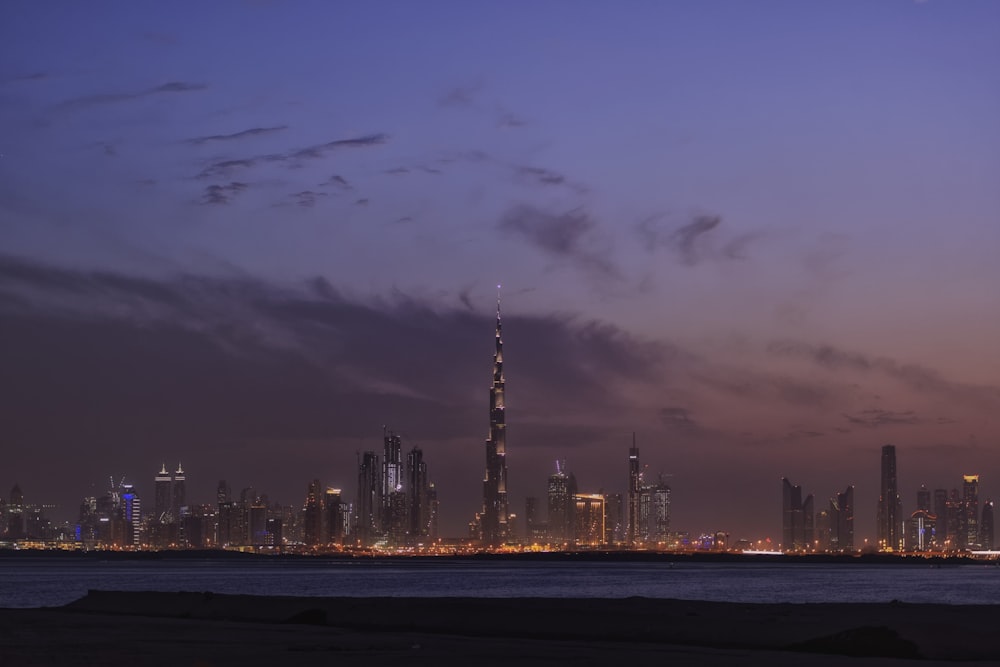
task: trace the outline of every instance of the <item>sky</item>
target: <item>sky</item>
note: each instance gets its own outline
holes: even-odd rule
[[[124,475],[148,496],[161,462],[185,465],[191,502],[211,502],[219,479],[267,493],[273,502],[300,504],[313,477],[354,495],[357,452],[380,448],[383,425],[422,449],[442,504],[442,533],[460,536],[481,504],[496,295],[502,283],[511,511],[522,512],[526,496],[544,496],[547,477],[563,459],[583,492],[624,492],[633,431],[650,480],[669,474],[675,529],[780,539],[782,476],[816,496],[816,505],[855,484],[857,541],[874,537],[881,445],[895,444],[905,513],[914,510],[917,487],[958,488],[963,474],[981,474],[981,495],[1000,498],[1000,65],[1000,4],[987,0],[611,2],[10,2],[0,5],[0,490],[20,483],[28,503],[58,503],[62,518],[73,518],[80,500]]]

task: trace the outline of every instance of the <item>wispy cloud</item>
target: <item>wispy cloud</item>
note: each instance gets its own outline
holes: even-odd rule
[[[344,177],[338,174],[334,174],[327,180],[320,184],[320,187],[336,187],[345,191],[351,191],[355,189]]]
[[[353,138],[336,140],[293,150],[283,153],[275,153],[259,155],[240,159],[230,159],[213,162],[204,167],[196,177],[200,179],[222,177],[230,176],[235,170],[250,168],[265,163],[287,163],[293,167],[299,160],[321,158],[332,152],[344,149],[378,146],[387,142],[389,136],[380,133]]]
[[[290,195],[291,198],[295,199],[297,204],[302,207],[309,208],[314,207],[319,197],[325,197],[329,195],[324,192],[317,192],[309,190],[304,190]]]
[[[221,205],[230,203],[236,196],[247,189],[247,184],[240,182],[230,182],[229,184],[223,185],[210,185],[206,187],[200,203],[210,205]]]
[[[582,210],[576,209],[556,214],[550,213],[529,205],[519,205],[509,210],[498,222],[498,228],[501,232],[522,239],[554,258],[567,259],[579,268],[596,277],[609,278],[620,278],[620,272],[610,259],[610,253],[607,248],[601,247],[595,238],[596,222]]]
[[[910,410],[902,412],[871,408],[852,415],[846,413],[841,416],[850,424],[867,428],[877,428],[885,426],[922,424],[927,425],[946,425],[956,423],[953,419],[942,417],[927,419],[918,417],[915,411]]]
[[[663,247],[673,252],[679,261],[686,266],[694,266],[708,260],[743,260],[748,258],[747,251],[750,244],[764,236],[761,232],[749,232],[728,238],[719,231],[722,221],[721,216],[699,215],[685,224],[675,227],[669,227],[663,222],[664,215],[653,215],[639,222],[635,228],[636,235],[644,248],[651,253]]]
[[[230,134],[211,135],[184,140],[184,142],[195,145],[199,145],[211,142],[217,142],[237,140],[265,135],[272,134],[288,129],[287,124],[282,126],[264,127],[257,127]]]
[[[1000,387],[992,385],[970,385],[950,381],[934,370],[915,364],[908,364],[884,357],[875,357],[856,352],[847,351],[831,345],[817,344],[788,340],[778,340],[767,344],[767,352],[775,356],[801,358],[832,371],[843,370],[878,373],[890,378],[919,393],[947,395],[960,402],[973,403],[979,406],[1000,406]]]
[[[141,91],[128,93],[103,93],[83,96],[66,100],[56,105],[56,111],[75,111],[97,106],[120,103],[167,93],[177,93],[201,91],[207,88],[205,84],[185,82],[169,82],[158,86]]]

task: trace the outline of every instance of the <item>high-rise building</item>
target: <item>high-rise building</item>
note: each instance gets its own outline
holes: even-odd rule
[[[493,368],[493,379],[490,391],[490,417],[489,436],[486,441],[486,467],[483,485],[484,491],[483,513],[481,517],[482,545],[489,547],[496,547],[505,543],[509,537],[509,515],[507,493],[505,393],[505,380],[503,370],[502,333],[499,292],[498,294],[495,339],[495,350]]]
[[[322,509],[323,495],[322,486],[319,479],[315,479],[309,484],[307,495],[303,509],[303,542],[309,546],[315,546],[323,543],[323,513]]]
[[[605,542],[608,544],[622,544],[625,540],[626,529],[623,519],[623,498],[621,493],[605,494],[606,535]]]
[[[26,531],[24,515],[24,505],[23,494],[18,484],[15,484],[10,493],[10,500],[7,509],[7,539],[12,540],[23,539],[26,535]]]
[[[154,476],[154,520],[165,523],[169,523],[171,518],[170,514],[172,506],[172,478],[170,473],[162,463],[160,471]]]
[[[355,532],[358,540],[365,546],[369,546],[377,540],[381,532],[382,502],[379,456],[373,451],[366,451],[359,458],[358,481],[357,515],[355,527]]]
[[[422,450],[415,446],[407,453],[406,468],[406,506],[408,518],[407,532],[413,542],[417,542],[429,535],[430,509],[428,498],[429,486],[428,480],[427,465],[423,460]]]
[[[640,498],[642,491],[642,473],[639,458],[639,450],[636,444],[635,433],[633,433],[632,445],[629,450],[629,470],[627,500],[627,529],[626,542],[630,548],[635,546],[641,540],[640,519]]]
[[[186,475],[180,463],[179,462],[177,469],[173,474],[171,500],[171,513],[173,522],[179,522],[186,507]]]
[[[981,548],[985,550],[992,550],[995,548],[994,529],[994,503],[990,498],[983,504],[980,527],[980,538]]]
[[[432,541],[437,541],[439,534],[439,503],[436,486],[433,482],[428,484],[427,499],[429,515],[428,522],[428,535]]]
[[[550,540],[560,543],[573,540],[573,509],[572,498],[577,492],[575,477],[566,471],[565,461],[556,461],[556,472],[549,476],[547,494],[547,520]]]
[[[139,546],[141,541],[141,528],[142,524],[141,509],[141,502],[134,489],[133,485],[122,483],[120,492],[121,516],[124,521],[125,529],[123,542],[128,545]]]
[[[943,550],[948,546],[948,491],[945,489],[935,489],[933,493],[933,512],[935,516],[935,528],[933,538],[933,544],[936,549]]]
[[[598,547],[604,544],[606,537],[606,525],[605,502],[604,496],[600,494],[576,494],[572,496],[574,524],[573,541],[576,546]]]
[[[901,501],[898,489],[896,454],[895,445],[883,445],[881,452],[881,482],[877,516],[878,548],[882,551],[900,551],[902,547],[902,514]]]
[[[661,473],[658,483],[650,487],[651,501],[651,510],[649,532],[651,540],[659,545],[667,544],[669,538],[671,519],[671,487],[666,484],[665,476]]]
[[[845,491],[836,495],[830,502],[830,526],[831,536],[829,549],[837,551],[854,551],[854,486],[848,486]]]
[[[952,551],[964,548],[965,546],[964,538],[965,532],[962,518],[963,514],[963,502],[958,490],[953,488],[949,492],[946,504],[946,530],[948,537],[947,549]]]
[[[341,496],[341,490],[328,487],[325,492],[324,505],[324,532],[327,542],[339,544],[342,540],[343,536],[343,506]]]
[[[406,541],[409,523],[407,513],[407,498],[404,486],[404,469],[402,457],[402,442],[400,436],[388,430],[384,436],[384,449],[382,483],[382,532],[390,544],[399,545]]]
[[[782,548],[786,551],[797,551],[809,549],[814,546],[814,519],[813,496],[809,495],[803,501],[801,487],[793,485],[787,478],[782,478],[782,533],[783,537]]]
[[[979,501],[978,497],[979,485],[979,475],[963,475],[963,490],[961,520],[961,533],[960,540],[962,548],[973,549],[979,548]]]

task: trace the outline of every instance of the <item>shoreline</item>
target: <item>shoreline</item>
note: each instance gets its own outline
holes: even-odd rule
[[[663,563],[795,564],[896,565],[931,567],[965,565],[987,565],[1000,566],[1000,560],[977,558],[967,555],[935,555],[868,553],[846,554],[748,554],[733,552],[610,551],[555,551],[543,552],[447,554],[374,554],[366,552],[337,552],[310,554],[288,553],[259,553],[216,549],[194,550],[124,551],[99,550],[0,549],[0,562],[6,559],[58,559],[92,561],[183,561],[187,560],[254,561],[358,561],[437,562],[452,561],[526,563],[554,562]]]
[[[298,660],[289,651],[332,654],[340,664],[390,665],[404,659],[459,665],[474,660],[494,664],[516,660],[525,664],[540,664],[569,655],[603,661],[626,658],[635,664],[660,664],[667,658],[686,664],[843,664],[844,656],[854,656],[866,665],[998,662],[1000,649],[993,636],[1000,622],[1000,605],[880,604],[759,604],[639,598],[314,598],[185,593],[93,591],[64,607],[21,610],[0,609],[0,622],[6,636],[0,644],[0,664],[87,664],[72,649],[88,642],[108,642],[116,657],[138,664],[232,664],[253,665]]]

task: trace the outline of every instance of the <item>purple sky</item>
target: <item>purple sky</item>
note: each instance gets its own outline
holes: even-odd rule
[[[383,423],[423,449],[441,497],[445,532],[459,535],[481,500],[495,285],[503,282],[512,510],[543,491],[555,459],[566,459],[584,491],[624,491],[631,431],[652,474],[672,473],[675,528],[755,538],[780,534],[780,476],[825,499],[854,483],[859,537],[873,536],[880,445],[896,444],[905,512],[913,511],[916,487],[959,487],[962,473],[981,473],[983,497],[1000,493],[1000,39],[1000,3],[888,0],[880,2],[420,2],[2,3],[0,15],[0,492],[19,481],[29,502],[58,502],[72,516],[80,497],[123,473],[147,491],[161,461],[185,463],[192,500],[209,501],[220,477],[237,489],[253,484],[279,502],[300,503],[312,477],[354,493],[355,451],[379,447]]]

